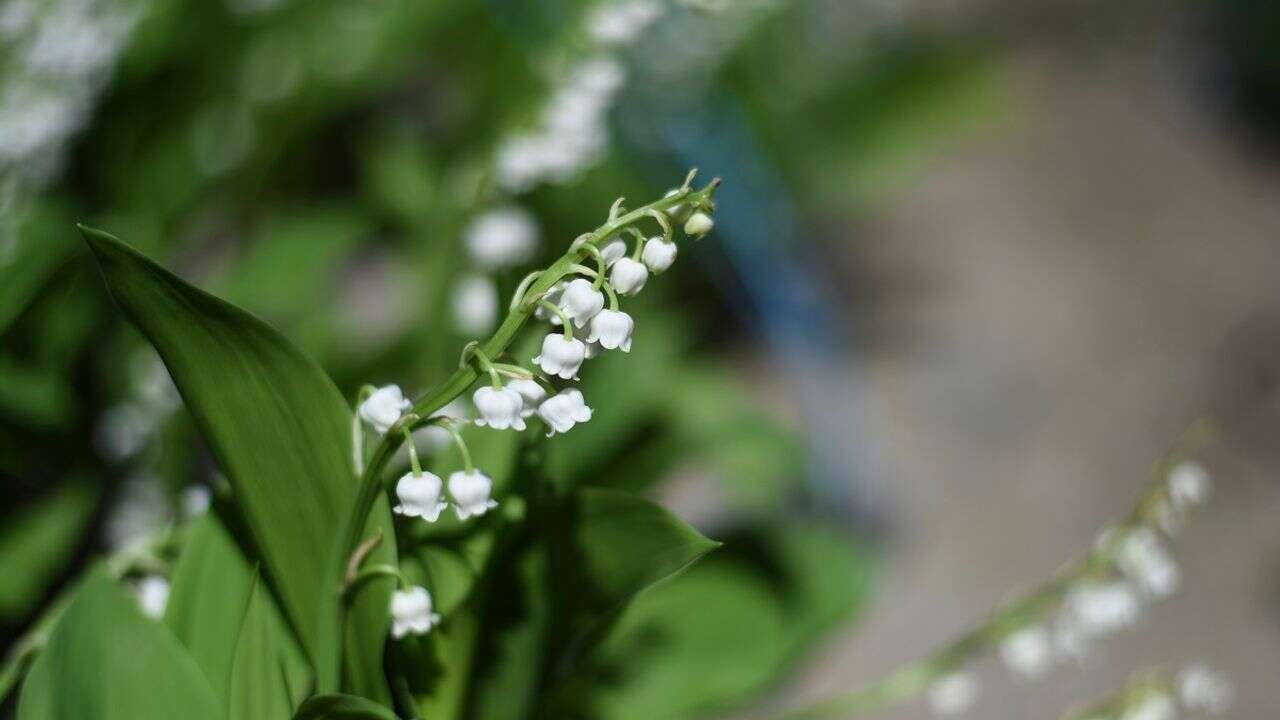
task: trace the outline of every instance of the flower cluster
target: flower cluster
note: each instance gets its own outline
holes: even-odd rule
[[[467,380],[487,376],[488,382],[475,389],[471,398],[477,413],[474,425],[501,431],[524,431],[535,418],[544,426],[548,437],[565,433],[594,416],[581,390],[564,382],[577,380],[585,361],[608,351],[630,352],[636,323],[621,307],[619,297],[633,297],[644,288],[650,276],[670,269],[677,255],[674,226],[682,224],[685,235],[696,239],[713,230],[711,195],[718,183],[695,193],[690,186],[695,173],[690,173],[683,185],[649,206],[627,213],[620,198],[611,209],[607,223],[594,233],[579,236],[561,261],[524,277],[511,303],[510,311],[546,322],[551,326],[529,368],[498,361],[484,352],[491,344],[469,343],[462,353],[461,368],[475,368]],[[364,425],[381,436],[402,431],[412,468],[395,482],[396,515],[435,523],[449,506],[462,521],[483,515],[497,506],[490,477],[473,466],[467,447],[456,426],[463,423],[454,412],[440,411],[422,421],[413,412],[414,405],[397,385],[362,389],[353,421],[354,463],[358,472],[364,472]],[[493,267],[532,247],[537,227],[517,210],[505,209],[470,227],[467,243],[478,261]],[[444,479],[420,468],[413,425],[418,424],[446,433],[457,445],[464,467]],[[420,587],[398,592],[393,600],[394,636],[427,632],[439,618],[431,613],[430,592]],[[647,236],[636,227],[643,221],[655,222],[661,233]],[[593,260],[594,268],[578,262]]]
[[[1225,714],[1230,708],[1234,694],[1231,684],[1220,675],[1200,663],[1185,666],[1175,677],[1170,677],[1159,671],[1147,671],[1137,675],[1116,695],[1090,708],[1068,715],[1075,720],[1176,720],[1180,709],[1193,713]]]
[[[1004,666],[1023,679],[1041,679],[1057,660],[1083,661],[1093,643],[1136,624],[1147,604],[1170,596],[1181,584],[1181,570],[1163,542],[1180,526],[1188,510],[1206,500],[1212,487],[1207,470],[1194,462],[1176,462],[1143,498],[1129,520],[1100,534],[1092,553],[1063,579],[998,613],[994,620],[939,654],[948,658],[955,647],[980,648],[981,643],[968,643],[973,638],[997,638],[996,651]],[[936,714],[947,715],[965,712],[978,697],[977,679],[954,666],[935,676],[928,689],[929,705]],[[1121,713],[1086,715],[1092,720],[1170,720],[1176,710],[1172,691],[1155,691],[1144,685],[1141,693]],[[1189,690],[1192,699],[1183,703],[1190,709],[1221,711],[1231,695],[1222,680],[1196,666],[1183,683]]]

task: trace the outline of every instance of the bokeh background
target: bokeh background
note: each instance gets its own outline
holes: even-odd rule
[[[217,477],[155,359],[109,304],[74,231],[75,221],[110,229],[190,280],[263,316],[320,359],[347,393],[372,380],[422,390],[446,374],[464,341],[486,330],[485,293],[510,292],[522,268],[485,269],[465,249],[467,224],[493,207],[523,207],[539,229],[532,260],[557,256],[575,235],[598,224],[616,195],[642,202],[678,185],[689,166],[725,179],[715,230],[636,300],[637,352],[586,379],[603,428],[563,446],[558,463],[652,492],[709,535],[778,537],[814,578],[796,600],[742,612],[738,651],[762,656],[708,702],[615,711],[617,717],[752,715],[853,689],[937,647],[1089,547],[1099,527],[1126,512],[1154,462],[1189,421],[1208,413],[1220,418],[1220,440],[1203,459],[1216,478],[1214,502],[1195,516],[1177,546],[1186,587],[1080,666],[1063,666],[1039,684],[1014,680],[993,661],[983,664],[975,718],[1053,717],[1076,702],[1106,695],[1136,668],[1201,659],[1231,676],[1238,687],[1234,717],[1268,717],[1280,704],[1275,463],[1280,340],[1280,5],[1259,0],[1010,3],[1002,0],[703,0],[624,21],[580,1],[0,0],[0,569],[0,643],[11,644],[90,559],[185,516]],[[605,59],[624,71],[588,102],[563,96],[584,61]],[[688,676],[666,694],[693,696],[706,682]],[[909,703],[883,717],[926,718],[924,703]],[[467,282],[474,301],[458,314]]]

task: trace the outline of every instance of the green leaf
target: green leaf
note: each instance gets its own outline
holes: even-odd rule
[[[292,720],[398,720],[397,716],[389,709],[384,706],[359,697],[337,694],[329,694],[310,698],[302,703]]]
[[[233,495],[264,571],[315,668],[317,687],[323,692],[338,689],[340,676],[338,587],[345,559],[345,523],[356,488],[350,463],[349,408],[326,374],[271,327],[247,313],[189,285],[106,233],[81,227],[116,303],[156,348],[232,488]],[[353,614],[365,627],[357,649],[359,666],[380,665],[381,654],[372,657],[379,625],[385,627],[387,606],[378,596],[389,597],[390,581],[371,583],[361,596],[364,607]],[[374,522],[390,521],[383,501]],[[389,536],[379,550],[395,552]]]
[[[202,669],[212,688],[220,695],[228,694],[239,629],[253,589],[253,568],[240,551],[233,539],[216,517],[208,515],[195,523],[172,575],[170,596],[166,607],[164,621]]]
[[[11,617],[24,614],[30,610],[66,562],[92,511],[97,497],[97,490],[87,482],[67,481],[16,517],[6,519],[0,532],[0,567],[4,568],[4,582],[0,584],[0,616]]]
[[[548,560],[545,547],[540,543],[524,549],[508,566],[500,568],[495,574],[494,585],[486,594],[483,621],[486,630],[472,670],[470,717],[474,720],[519,720],[532,717],[536,705],[546,651],[546,638],[549,631],[550,613],[547,578]]]
[[[270,600],[262,583],[255,580],[239,631],[231,670],[227,720],[281,720],[290,716],[292,702],[279,656],[275,647],[275,627],[271,613]]]
[[[870,587],[872,564],[868,556],[840,532],[815,522],[797,522],[755,531],[727,541],[724,549],[670,582],[641,596],[628,608],[606,638],[549,702],[550,717],[582,716],[612,720],[650,720],[654,718],[687,718],[719,713],[748,701],[778,682],[809,647],[859,608]]]
[[[135,601],[98,568],[85,579],[51,634],[47,645],[35,662],[20,694],[18,720],[172,720],[222,720],[222,701],[214,693],[197,664],[164,626],[142,617]]]
[[[675,575],[718,546],[660,506],[640,496],[603,488],[584,488],[572,494],[558,519],[553,519],[550,527],[557,629],[557,645],[574,655],[581,653],[635,597],[652,586]]]

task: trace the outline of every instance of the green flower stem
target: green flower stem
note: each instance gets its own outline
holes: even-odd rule
[[[475,468],[468,448],[464,440],[451,421],[440,424],[449,434],[458,448],[462,458],[464,466],[464,470],[469,474],[475,472]]]
[[[984,622],[928,657],[905,665],[865,689],[803,708],[781,714],[777,720],[818,720],[822,718],[846,717],[884,708],[914,697],[926,691],[933,682],[958,669],[974,657],[994,647],[1014,632],[1044,619],[1057,610],[1068,593],[1081,581],[1108,577],[1118,572],[1115,559],[1124,536],[1134,529],[1158,525],[1160,511],[1169,501],[1168,476],[1174,466],[1204,445],[1213,434],[1208,420],[1200,420],[1193,424],[1175,443],[1173,447],[1154,467],[1148,485],[1130,513],[1106,536],[1107,540],[1099,544],[1065,572],[1026,595],[1001,607]]]
[[[359,414],[359,408],[376,389],[373,385],[365,385],[360,388],[357,396],[351,422],[352,444],[353,467],[357,476],[363,472],[365,448],[363,428],[363,424]]]
[[[382,438],[360,477],[356,496],[347,519],[341,549],[344,555],[357,545],[366,520],[382,487],[381,477],[382,471],[402,440],[400,433],[388,433]],[[677,193],[613,218],[593,231],[586,243],[598,247],[605,239],[644,219],[649,210],[663,211],[686,202],[693,206],[711,208],[714,194],[720,183],[718,177],[699,190],[692,190],[688,183]],[[412,429],[462,393],[476,381],[479,373],[472,366],[459,369],[414,404],[412,409],[416,419],[404,424]],[[489,357],[500,357],[515,339],[533,314],[534,306],[522,301],[506,318],[494,334],[479,347]],[[580,247],[563,256],[536,276],[525,290],[528,295],[540,298],[569,273],[570,266],[581,262],[589,252]]]
[[[530,286],[543,271],[532,271],[523,278],[517,287],[508,308],[510,312],[515,312],[523,301],[526,294]]]
[[[492,367],[499,373],[508,377],[519,379],[533,379],[534,375],[531,371],[517,365],[502,363],[492,363]]]
[[[410,464],[414,477],[421,477],[422,471],[416,447],[412,437],[412,432],[407,426],[402,428],[405,442],[407,447]]]
[[[607,271],[607,264],[600,249],[596,246],[587,242],[581,243],[581,248],[585,250],[595,258],[598,268],[593,284],[594,289],[599,290],[605,279]]]
[[[648,216],[655,220],[660,226],[662,230],[665,242],[673,242],[673,229],[665,213],[655,211],[650,211]]]
[[[396,578],[398,586],[402,589],[408,588],[409,583],[399,569],[390,565],[380,564],[367,567],[361,570],[345,585],[343,593],[344,601],[348,601],[355,595],[359,588],[369,581],[381,577],[391,577]]]
[[[558,316],[562,324],[564,339],[571,342],[574,338],[572,327],[572,323],[563,309],[545,300],[540,300],[539,305]]]
[[[609,309],[613,311],[617,311],[619,307],[619,303],[617,295],[614,289],[611,285],[611,283],[606,282],[602,285],[607,295],[609,303]]]

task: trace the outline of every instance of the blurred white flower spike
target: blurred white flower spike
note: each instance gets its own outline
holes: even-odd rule
[[[489,269],[503,268],[524,263],[531,259],[537,249],[539,231],[535,220],[529,212],[516,205],[508,205],[489,210],[474,218],[464,230],[464,242],[472,259],[481,267]]]
[[[402,390],[396,385],[386,385],[375,390],[362,402],[359,408],[359,416],[378,433],[384,434],[401,418],[402,414],[411,408],[412,403],[404,397]]]
[[[1188,666],[1181,671],[1177,679],[1177,692],[1182,705],[1188,710],[1195,712],[1204,712],[1215,715],[1222,715],[1230,710],[1234,697],[1234,690],[1231,684],[1225,677],[1202,664],[1197,663]]]
[[[393,592],[391,600],[391,612],[392,620],[391,633],[394,639],[400,639],[410,635],[424,635],[440,622],[440,615],[434,613],[431,595],[425,587],[415,586],[407,589],[399,589]]]
[[[452,308],[454,323],[457,329],[464,334],[478,334],[492,329],[496,323],[499,310],[499,302],[497,286],[490,278],[479,275],[461,277],[455,284],[452,295]]]
[[[144,577],[137,583],[136,592],[140,608],[145,616],[155,620],[163,619],[170,593],[170,584],[168,580],[158,575],[149,575]]]
[[[979,686],[977,680],[969,674],[956,672],[942,677],[931,684],[928,690],[928,698],[930,709],[935,715],[944,716],[958,715],[969,710],[976,701],[979,693]]]
[[[1052,659],[1052,645],[1050,635],[1047,629],[1038,624],[1015,631],[1003,640],[999,648],[1000,658],[1011,671],[1022,678],[1037,679],[1045,675]]]
[[[1175,510],[1181,512],[1201,504],[1207,500],[1211,491],[1211,478],[1207,470],[1202,466],[1193,462],[1182,462],[1173,468],[1168,479],[1170,500]]]

